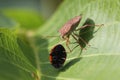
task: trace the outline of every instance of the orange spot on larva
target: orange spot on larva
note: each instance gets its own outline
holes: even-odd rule
[[[51,63],[52,61],[52,56],[49,56],[49,59]]]

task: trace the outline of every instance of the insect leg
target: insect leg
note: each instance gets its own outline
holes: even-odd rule
[[[105,24],[95,25],[91,25],[87,24],[75,30],[76,31],[80,30],[86,27],[96,26],[99,27],[103,26]]]
[[[78,38],[81,39],[86,45],[90,46],[85,40],[80,37]]]
[[[105,24],[103,24],[99,25],[99,28],[95,31],[93,32],[96,33],[101,27],[102,26]]]
[[[76,31],[80,30],[86,27],[94,26],[96,25],[89,25],[85,24],[87,25],[82,26],[79,28],[74,31]]]
[[[77,38],[78,36],[80,40],[81,39],[86,45],[90,46],[87,42],[78,35],[73,32],[73,33]]]
[[[79,46],[80,45],[76,45],[72,50],[72,51]]]
[[[78,39],[72,34],[71,34],[74,39],[75,39],[77,43],[79,43]],[[79,46],[83,49],[83,48],[80,44]]]
[[[69,46],[69,37],[67,37],[66,40],[66,46],[69,50],[69,52],[73,52],[72,51]]]

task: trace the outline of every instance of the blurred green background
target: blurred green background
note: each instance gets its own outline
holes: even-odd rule
[[[50,17],[54,12],[62,1],[63,0],[0,0],[0,27],[20,27],[26,29],[36,29],[41,26],[44,22],[50,18]]]
[[[23,0],[0,0],[0,80],[120,80],[119,73],[120,75],[120,57],[119,59],[120,51],[120,43],[119,39],[120,31],[120,15],[119,17],[120,9],[120,0]],[[88,18],[93,20],[97,24],[103,24],[105,25],[98,30],[99,27],[95,27],[94,33],[92,38],[89,43],[92,46],[86,46],[86,50],[83,50],[82,54],[80,55],[81,48],[77,47],[71,54],[67,54],[67,58],[65,63],[61,69],[55,69],[50,63],[49,59],[49,55],[51,50],[55,45],[59,43],[63,45],[67,49],[65,45],[65,41],[61,40],[57,37],[53,38],[46,36],[54,36],[59,35],[58,30],[70,19],[80,14],[83,14],[82,19],[79,25],[79,28]],[[70,47],[73,47],[78,44],[71,44]],[[74,38],[73,40],[71,36],[70,42],[74,42]],[[2,27],[6,28],[8,29],[2,29]],[[88,31],[84,32],[88,34]]]

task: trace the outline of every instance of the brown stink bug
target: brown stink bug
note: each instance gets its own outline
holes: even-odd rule
[[[77,16],[71,19],[63,25],[63,26],[59,31],[61,37],[65,40],[66,40],[66,45],[70,51],[70,52],[73,51],[69,48],[68,43],[69,45],[69,39],[70,35],[77,41],[79,40],[75,37],[76,35],[74,32],[74,31],[78,31],[84,28],[85,29],[87,28],[85,27],[98,26],[102,26],[100,25],[90,24],[86,24],[77,29],[76,29],[78,26],[82,18],[81,14],[80,16]],[[86,43],[83,39],[82,41],[85,43]],[[80,45],[80,46],[82,49],[84,48]],[[102,23],[102,25],[103,25],[103,24]],[[78,41],[78,43],[79,43],[79,42]]]
[[[70,51],[71,53],[71,50],[68,45],[69,43],[69,38],[73,31],[75,31],[76,27],[78,26],[80,21],[81,21],[82,16],[77,16],[71,19],[63,25],[63,26],[59,31],[62,38],[66,40],[66,45]]]

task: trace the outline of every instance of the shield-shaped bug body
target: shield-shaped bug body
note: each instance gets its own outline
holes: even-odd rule
[[[52,65],[56,68],[57,68],[57,69],[62,67],[66,59],[67,54],[66,53],[65,48],[60,44],[57,45],[53,47],[55,48],[52,48],[51,53],[50,51],[49,59]]]
[[[73,18],[69,20],[69,21],[65,23],[63,27],[59,30],[61,37],[66,40],[66,45],[70,51],[71,51],[71,50],[68,45],[69,43],[69,38],[73,31],[75,31],[76,28],[79,24],[81,20],[82,16],[77,16]]]
[[[76,28],[79,24],[80,20],[81,20],[82,16],[77,16],[71,19],[67,22],[65,24],[59,31],[62,38],[69,37],[71,34]]]

